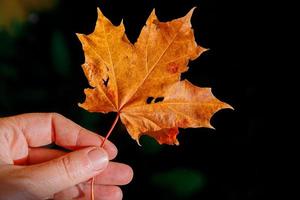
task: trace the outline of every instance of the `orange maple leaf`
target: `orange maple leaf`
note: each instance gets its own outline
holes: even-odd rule
[[[167,22],[159,22],[153,10],[141,32],[136,44],[131,44],[126,35],[123,23],[116,27],[98,10],[98,18],[94,32],[88,35],[76,34],[81,41],[85,56],[85,62],[82,66],[91,88],[85,89],[86,98],[85,102],[78,105],[91,112],[117,112],[131,137],[138,142],[141,135],[145,134],[153,137],[161,144],[179,144],[177,140],[178,128],[199,127],[207,127],[211,128],[210,119],[214,113],[221,109],[232,107],[214,97],[210,88],[203,88],[195,86],[186,80],[180,80],[181,73],[188,70],[188,62],[200,56],[206,49],[196,44],[190,21],[194,8],[184,17]]]

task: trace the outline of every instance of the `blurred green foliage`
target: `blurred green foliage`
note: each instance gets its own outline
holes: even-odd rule
[[[176,196],[180,198],[185,199],[200,191],[205,185],[205,179],[203,175],[203,174],[198,171],[189,169],[171,169],[166,172],[163,172],[155,174],[151,177],[151,182],[156,186],[160,187],[168,192],[174,196]]]
[[[52,35],[51,46],[51,53],[53,65],[54,68],[57,73],[58,74],[64,77],[65,77],[69,76],[71,71],[70,66],[71,60],[70,56],[69,49],[62,33],[58,31],[54,31]]]
[[[85,128],[89,129],[90,130],[97,130],[97,128],[100,127],[96,125],[101,121],[100,118],[101,118],[98,113],[89,113],[89,112],[85,110],[80,108],[80,114],[82,121],[83,125],[84,123]]]
[[[148,154],[155,154],[161,151],[162,150],[162,146],[154,139],[148,136],[145,135],[140,138],[140,145],[141,143],[143,150],[142,148],[143,153]]]
[[[13,56],[15,52],[15,42],[14,38],[9,36],[7,32],[3,31],[0,31],[0,58],[5,58]],[[1,72],[0,74],[2,74]]]
[[[56,5],[58,1],[56,0],[1,0],[0,3],[0,30],[2,29],[7,31],[12,34],[14,34],[16,30],[16,25],[20,27],[20,25],[21,25],[30,19],[29,15],[33,12],[38,12],[47,10],[52,9]]]
[[[4,63],[0,63],[0,77],[1,79],[5,79],[16,80],[18,76],[17,69],[15,67],[9,66],[10,65]]]

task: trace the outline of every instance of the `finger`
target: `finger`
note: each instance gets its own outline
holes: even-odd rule
[[[1,119],[2,124],[6,124],[6,127],[11,128],[15,132],[22,132],[25,137],[29,147],[38,147],[43,146],[49,144],[53,142],[60,146],[71,150],[75,150],[83,147],[92,146],[100,146],[104,138],[96,134],[83,128],[70,120],[59,114],[55,113],[32,113],[30,114],[24,114],[6,118]],[[112,160],[117,154],[117,147],[109,141],[105,141],[104,147]]]
[[[53,149],[41,148],[30,148],[29,151],[27,162],[27,164],[33,165],[31,164],[37,164],[51,160],[58,158],[68,153],[60,150]]]
[[[27,156],[26,156],[22,159],[20,159],[14,160],[14,164],[17,165],[28,165],[37,164],[51,160],[57,158],[66,154],[67,152],[59,150],[54,149],[40,148],[30,148],[28,151]]]
[[[94,185],[94,194],[95,200],[121,200],[123,196],[122,190],[117,186],[112,186],[98,185]],[[85,200],[90,199],[91,189],[91,187],[87,185],[82,185],[82,188],[84,192],[84,196],[80,196],[79,198],[76,198],[76,200]]]
[[[54,195],[54,200],[67,200],[71,199],[82,200],[89,200],[91,195],[91,187],[87,185],[81,184],[80,184],[73,187],[69,188]],[[122,191],[118,186],[112,186],[98,185],[94,185],[94,194],[95,200],[121,200],[123,196]]]
[[[99,175],[95,177],[95,184],[110,185],[125,185],[132,181],[133,175],[133,171],[131,167],[125,164],[113,162],[110,162],[105,170]]]
[[[37,195],[40,199],[48,197],[62,190],[66,189],[79,183],[84,182],[102,172],[106,167],[108,163],[108,157],[106,151],[101,148],[89,147],[87,148],[69,153],[64,156],[58,158],[50,161],[35,165],[28,166],[20,169],[16,175],[24,178],[30,180],[31,186],[33,190],[32,193]]]
[[[82,184],[78,184],[80,185],[73,186],[57,193],[54,195],[53,199],[56,200],[67,200],[74,199],[78,198],[83,197],[85,196],[84,192],[80,186]]]

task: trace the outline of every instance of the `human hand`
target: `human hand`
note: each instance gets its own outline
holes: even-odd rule
[[[64,199],[90,199],[90,186],[89,179],[95,176],[95,185],[94,187],[95,199],[108,200],[117,200],[122,199],[122,190],[116,185],[124,185],[131,181],[133,174],[132,169],[127,165],[110,161],[117,156],[117,149],[111,142],[106,141],[103,149],[99,147],[103,138],[83,128],[59,114],[51,113],[33,113],[4,118],[0,118],[0,199],[10,200],[19,199],[25,200],[38,199],[53,199],[57,200]],[[44,146],[53,143],[73,152],[68,153],[63,151],[45,148]]]

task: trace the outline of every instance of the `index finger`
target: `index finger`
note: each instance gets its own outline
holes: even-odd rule
[[[55,113],[31,113],[29,114],[24,114],[6,118],[5,123],[15,131],[19,131],[23,133],[25,137],[29,147],[38,147],[53,143],[53,142],[57,145],[65,148],[70,150],[74,150],[85,147],[92,146],[100,146],[104,138],[82,127],[70,120],[59,114]],[[106,141],[103,148],[108,152],[110,158],[113,159],[117,153],[117,149],[115,145],[109,141]]]

